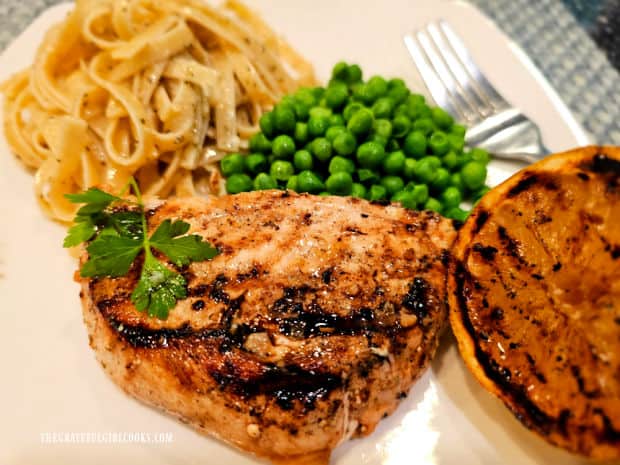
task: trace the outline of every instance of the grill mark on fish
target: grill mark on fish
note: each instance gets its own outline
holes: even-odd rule
[[[223,252],[211,261],[198,262],[180,270],[188,284],[188,298],[180,300],[166,322],[150,318],[134,309],[129,296],[139,276],[138,268],[122,279],[83,280],[85,315],[95,350],[116,382],[133,395],[181,417],[185,421],[206,431],[214,431],[261,455],[270,455],[274,443],[288,443],[289,452],[276,452],[283,456],[302,454],[303,444],[329,449],[341,438],[342,410],[346,404],[349,418],[360,423],[354,435],[365,435],[372,431],[381,417],[392,412],[401,396],[427,366],[437,346],[438,334],[445,321],[445,266],[450,263],[449,248],[455,235],[450,222],[431,212],[411,212],[393,205],[383,207],[343,198],[322,198],[291,193],[282,198],[280,192],[258,192],[207,200],[189,199],[168,201],[149,219],[149,230],[168,218],[185,218],[196,232]],[[240,421],[256,423],[262,441],[248,440],[230,427]],[[422,306],[412,304],[424,321],[401,304],[406,295],[409,300],[429,298]],[[171,390],[182,403],[169,404]],[[201,397],[211,402],[208,412],[200,403]],[[414,276],[425,282],[412,290]],[[362,404],[346,402],[347,397],[362,400]]]

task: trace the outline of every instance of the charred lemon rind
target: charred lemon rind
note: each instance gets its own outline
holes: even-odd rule
[[[471,296],[480,284],[471,277],[468,262],[478,234],[493,217],[502,202],[525,195],[533,188],[554,190],[563,188],[556,183],[559,175],[570,173],[589,183],[591,179],[607,182],[607,190],[620,189],[620,148],[590,146],[550,156],[518,173],[491,191],[481,200],[459,232],[453,251],[453,257],[448,278],[448,296],[451,326],[457,339],[460,352],[468,368],[484,388],[502,400],[505,404],[524,425],[537,433],[550,443],[576,453],[598,460],[611,460],[620,458],[620,434],[614,427],[612,419],[603,409],[596,413],[597,418],[588,429],[569,422],[572,413],[570,404],[552,414],[540,408],[537,402],[531,399],[526,388],[510,377],[510,371],[504,374],[505,367],[484,350],[480,334],[476,332],[471,320],[472,308]]]

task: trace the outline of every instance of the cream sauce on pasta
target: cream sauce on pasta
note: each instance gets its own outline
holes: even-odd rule
[[[255,14],[238,1],[230,0],[218,8],[197,0],[78,0],[74,9],[65,21],[48,31],[31,67],[15,75],[0,87],[5,95],[4,126],[6,137],[12,149],[25,165],[35,170],[35,188],[38,199],[48,215],[60,221],[72,221],[76,208],[63,195],[96,186],[118,193],[134,175],[145,194],[163,197],[223,193],[222,180],[217,167],[219,159],[227,153],[246,149],[251,135],[257,131],[260,115],[300,85],[314,85],[313,68]]]

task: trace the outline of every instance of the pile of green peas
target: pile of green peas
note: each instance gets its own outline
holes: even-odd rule
[[[221,172],[226,178],[226,191],[231,194],[247,191],[270,189],[287,189],[321,195],[338,195],[359,197],[372,201],[387,201],[398,202],[407,208],[433,210],[453,219],[464,220],[470,212],[460,207],[465,200],[475,202],[490,189],[485,184],[489,154],[480,148],[466,149],[464,139],[466,128],[454,122],[453,118],[441,108],[429,106],[422,95],[411,93],[401,78],[387,79],[375,75],[364,82],[359,65],[338,62],[334,67],[327,87],[301,88],[294,94],[286,96],[269,112],[264,113],[260,119],[260,131],[249,140],[249,155],[236,153],[225,156],[220,163]]]

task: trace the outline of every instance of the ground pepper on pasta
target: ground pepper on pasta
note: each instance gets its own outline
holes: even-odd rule
[[[145,194],[163,197],[223,193],[223,185],[217,162],[227,153],[247,149],[250,137],[259,130],[259,118],[285,95],[294,92],[300,85],[315,85],[313,68],[255,14],[238,1],[230,0],[216,8],[198,0],[77,0],[74,10],[65,20],[47,32],[31,67],[15,75],[0,87],[5,96],[4,129],[10,147],[25,165],[34,170],[36,195],[45,212],[54,219],[69,222],[75,214],[75,207],[63,195],[96,185],[116,193],[134,176]]]

